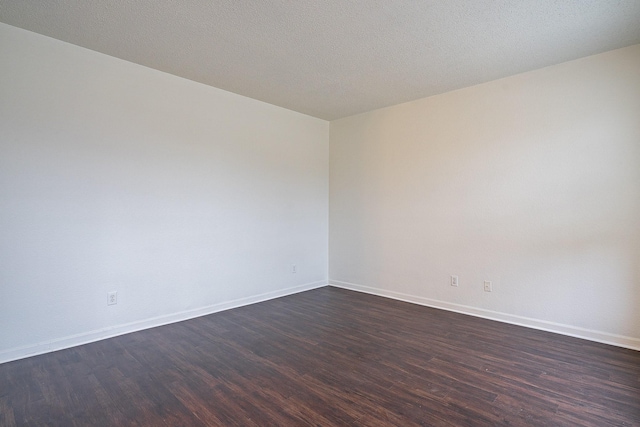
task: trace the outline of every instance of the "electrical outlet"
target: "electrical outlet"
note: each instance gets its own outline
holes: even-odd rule
[[[108,296],[107,305],[113,305],[117,304],[117,291],[111,291],[113,292],[108,292]]]
[[[292,264],[291,267],[291,273],[297,273],[297,268],[296,264]]]
[[[453,286],[457,287],[459,282],[458,281],[458,276],[451,275],[451,286]]]
[[[490,281],[486,281],[485,279],[484,284],[484,291],[487,292],[492,292],[492,282]]]

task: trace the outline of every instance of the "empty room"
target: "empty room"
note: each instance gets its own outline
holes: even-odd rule
[[[640,426],[640,0],[418,0],[176,1],[154,0],[0,0],[0,426]]]

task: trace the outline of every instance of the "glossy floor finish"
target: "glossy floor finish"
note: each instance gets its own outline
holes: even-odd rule
[[[0,365],[0,426],[271,426],[594,426],[640,426],[640,352],[600,344],[339,289],[328,287],[32,358]]]

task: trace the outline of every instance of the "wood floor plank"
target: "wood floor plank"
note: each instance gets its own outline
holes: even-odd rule
[[[0,427],[28,426],[478,426],[640,426],[640,352],[334,288],[328,287],[56,352],[0,365]]]

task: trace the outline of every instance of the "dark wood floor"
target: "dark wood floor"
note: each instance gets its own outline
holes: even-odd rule
[[[329,287],[31,358],[0,365],[0,426],[61,426],[346,426],[640,426],[640,352],[609,346]]]

